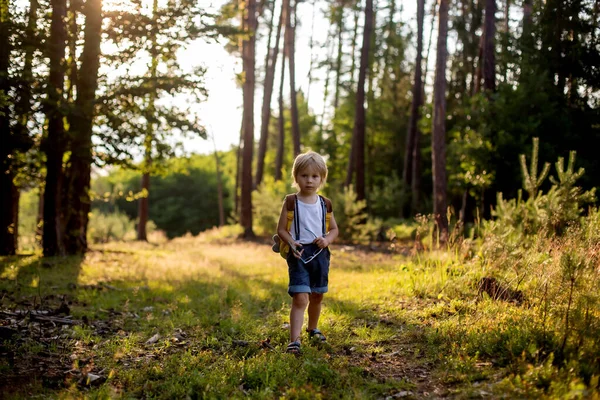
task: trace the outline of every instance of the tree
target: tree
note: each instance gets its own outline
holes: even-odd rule
[[[278,118],[278,137],[276,155],[274,178],[276,182],[282,179],[282,173],[285,139],[285,127],[284,104],[283,96],[285,76],[285,43],[282,53],[282,63],[279,87],[278,104],[279,113]],[[285,10],[281,11],[285,13]]]
[[[0,147],[0,189],[2,194],[0,196],[0,255],[10,255],[15,254],[16,248],[15,222],[13,210],[15,207],[18,191],[13,182],[14,176],[11,166],[12,149],[11,147],[12,137],[10,127],[10,110],[8,98],[10,90],[9,71],[11,45],[10,44],[10,18],[8,14],[8,10],[3,4],[0,8],[0,140],[3,144]]]
[[[150,10],[118,10],[108,13],[106,32],[108,42],[119,43],[119,51],[107,54],[108,65],[115,68],[139,59],[147,61],[147,69],[128,69],[125,73],[109,79],[98,102],[100,107],[97,134],[102,143],[96,147],[99,162],[114,162],[141,169],[144,173],[141,180],[141,191],[138,197],[138,238],[144,241],[146,237],[146,223],[150,217],[148,204],[151,200],[150,183],[151,175],[161,171],[167,158],[172,157],[184,138],[193,135],[205,137],[206,133],[197,116],[189,109],[178,107],[173,99],[183,94],[200,103],[206,94],[203,84],[204,68],[196,68],[191,71],[182,71],[177,56],[178,50],[198,37],[212,34],[213,28],[203,28],[203,11],[194,0],[170,1],[163,7],[156,0]],[[144,161],[134,166],[131,160],[135,152],[143,154]],[[150,30],[138,29],[139,26],[151,26]],[[173,137],[175,133],[179,134],[177,141]]]
[[[294,156],[300,154],[300,143],[301,145],[297,102],[297,98],[295,82],[295,22],[292,26],[292,15],[295,20],[297,0],[295,3],[293,8],[291,2],[294,0],[284,0],[286,7],[286,14],[285,12],[286,22],[285,38],[289,72],[291,118],[292,128],[292,137],[294,153]]]
[[[266,69],[261,119],[261,131],[258,150],[256,175],[255,180],[255,186],[259,186],[262,181],[264,168],[264,160],[266,151],[269,128],[269,122],[271,114],[271,101],[274,83],[275,74],[275,70],[279,49],[280,35],[285,14],[283,9],[284,3],[282,0],[282,8],[277,28],[275,44],[271,50],[270,43],[271,35],[269,32],[268,49],[265,63]],[[273,6],[271,18],[271,30],[273,25],[275,7]]]
[[[217,185],[218,210],[219,218],[219,227],[224,226],[225,224],[224,198],[223,189],[223,181],[221,171],[221,163],[220,158],[217,151],[215,138],[213,134],[211,136],[213,143],[215,162]]]
[[[65,249],[68,254],[83,254],[87,249],[87,233],[88,217],[90,210],[90,187],[92,158],[92,130],[95,113],[95,103],[100,61],[100,47],[102,28],[102,0],[86,0],[83,11],[86,17],[85,30],[85,42],[81,57],[81,68],[77,80],[77,98],[75,104],[76,111],[69,115],[71,140],[70,145],[71,152],[66,173],[67,191],[67,209],[65,217],[66,230],[65,235]]]
[[[369,59],[371,40],[371,35],[373,27],[373,0],[366,0],[364,29],[358,80],[358,85],[356,99],[354,128],[352,138],[352,148],[349,163],[354,163],[356,174],[356,192],[358,201],[365,199],[365,162],[364,158],[365,152],[365,131],[366,127],[365,116],[365,85],[367,69],[369,64]],[[351,181],[352,171],[350,166],[346,182]]]
[[[63,157],[66,147],[66,137],[63,119],[63,114],[64,103],[63,92],[65,76],[65,51],[67,40],[67,36],[65,24],[66,10],[66,0],[51,0],[52,12],[50,34],[48,45],[49,65],[49,71],[47,101],[45,106],[48,123],[48,131],[43,143],[43,150],[46,156],[46,174],[44,196],[43,256],[54,256],[64,254],[62,216],[60,212],[64,177],[63,168]]]
[[[495,24],[496,2],[495,0],[486,0],[485,7],[484,36],[483,67],[484,88],[488,93],[494,92],[496,88],[495,75],[495,38],[496,28]]]
[[[403,180],[406,186],[411,186],[412,211],[416,212],[419,202],[420,180],[420,131],[418,127],[418,123],[420,116],[420,108],[423,104],[422,91],[423,84],[422,73],[423,32],[425,8],[425,0],[417,0],[417,51],[415,65],[414,83],[412,93],[412,99],[408,133],[406,143],[403,174]]]
[[[137,240],[142,241],[147,241],[147,225],[149,218],[149,204],[150,177],[152,166],[152,143],[156,126],[155,111],[157,96],[156,88],[148,93],[148,104],[146,110],[146,132],[144,136],[144,160],[142,164],[142,172],[141,185],[142,195],[138,201],[138,211]],[[159,59],[158,58],[159,54],[157,34],[153,32],[150,35],[151,48],[149,49],[151,58],[150,63],[149,76],[151,85],[156,82]],[[152,20],[156,22],[158,11],[158,0],[153,0]]]
[[[252,201],[251,197],[252,187],[252,162],[254,142],[254,113],[255,65],[255,45],[256,39],[255,35],[257,27],[256,0],[248,0],[245,9],[243,9],[244,17],[243,28],[247,31],[247,35],[244,40],[242,46],[242,52],[244,79],[243,86],[243,128],[244,132],[241,186],[241,216],[240,221],[244,231],[242,235],[245,238],[250,238],[254,236],[252,225]]]
[[[432,133],[432,160],[433,182],[433,211],[437,229],[441,243],[446,243],[448,236],[448,222],[446,214],[447,201],[446,154],[446,134],[445,122],[446,118],[446,71],[447,49],[448,17],[448,0],[440,0],[436,65],[435,73],[434,92],[433,124]]]

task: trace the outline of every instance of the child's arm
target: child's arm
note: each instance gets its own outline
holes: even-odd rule
[[[337,224],[334,217],[333,213],[332,211],[330,222],[330,230],[325,236],[316,238],[313,243],[318,244],[319,248],[323,248],[327,247],[338,237],[339,231]]]
[[[281,212],[277,227],[277,234],[281,239],[289,244],[295,257],[299,258],[304,250],[297,250],[302,244],[295,242],[293,238],[287,230],[287,206],[285,201],[284,201]]]

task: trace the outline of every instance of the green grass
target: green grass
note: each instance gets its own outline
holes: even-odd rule
[[[41,259],[38,255],[0,259],[0,289],[5,295],[0,309],[26,308],[20,302],[55,307],[65,295],[75,319],[89,322],[63,330],[53,345],[33,336],[4,344],[16,354],[36,354],[49,349],[62,364],[51,366],[56,371],[71,369],[74,377],[90,372],[107,378],[100,386],[87,386],[78,378],[66,378],[52,384],[38,371],[21,377],[18,362],[29,366],[27,357],[17,358],[14,367],[0,357],[0,371],[8,376],[6,395],[16,398],[42,397],[65,398],[253,398],[257,399],[382,398],[404,392],[417,399],[426,394],[469,398],[483,395],[529,397],[597,396],[597,377],[587,381],[551,361],[541,350],[539,317],[534,309],[477,297],[476,281],[483,273],[474,261],[462,261],[459,252],[430,252],[413,256],[387,255],[333,248],[330,291],[326,296],[320,326],[329,338],[326,346],[313,346],[305,340],[300,358],[285,353],[290,298],[287,294],[287,268],[284,261],[266,245],[229,240],[215,231],[201,237],[185,237],[161,244],[133,243],[111,243],[96,247],[83,258]],[[156,334],[161,336],[152,344],[145,343]]]

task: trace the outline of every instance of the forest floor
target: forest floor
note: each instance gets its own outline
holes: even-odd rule
[[[452,279],[446,264],[413,252],[410,246],[384,250],[339,245],[333,248],[329,292],[325,297],[320,327],[327,336],[327,345],[313,344],[304,338],[301,356],[286,354],[290,298],[287,293],[287,267],[284,260],[270,250],[270,244],[229,239],[207,240],[200,237],[185,237],[162,243],[111,243],[95,247],[84,257],[43,259],[38,254],[0,258],[0,398],[291,398],[369,398],[377,399],[416,398],[500,398],[506,396],[493,387],[509,373],[491,360],[448,356],[436,340],[436,322],[457,317],[450,300],[435,288],[446,287]],[[468,287],[466,302],[475,307],[479,300],[476,289]],[[434,259],[443,261],[444,253]]]

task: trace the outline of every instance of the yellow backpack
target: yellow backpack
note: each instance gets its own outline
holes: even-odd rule
[[[297,200],[297,194],[290,194],[285,197],[285,201],[287,212],[286,230],[289,232],[291,228],[292,221],[296,220],[295,226],[297,231],[296,234],[296,240],[299,240],[299,213],[295,212]],[[331,201],[323,196],[319,195],[319,199],[323,208],[323,214],[325,217],[323,223],[323,235],[330,231],[330,222],[333,210]],[[285,242],[276,234],[273,237],[274,243],[272,250],[279,253],[286,260],[290,249],[289,243]]]

